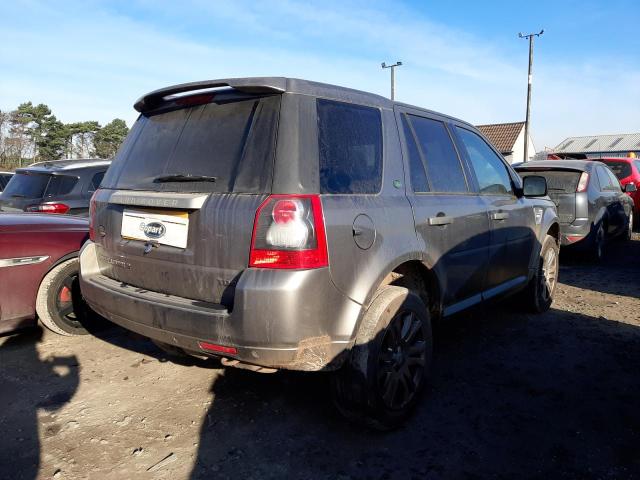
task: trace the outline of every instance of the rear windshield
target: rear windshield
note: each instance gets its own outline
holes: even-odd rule
[[[560,193],[575,193],[577,189],[578,183],[582,172],[578,171],[554,170],[519,170],[518,173],[522,178],[532,175],[536,175],[546,177],[549,194]]]
[[[70,176],[64,175],[55,175],[51,176],[45,192],[45,197],[55,197],[65,195],[70,193],[78,182],[78,178]]]
[[[21,172],[17,172],[11,179],[3,192],[3,196],[8,197],[40,198],[42,197],[50,179],[50,175],[45,174]]]
[[[632,173],[631,165],[627,162],[611,161],[603,161],[612,171],[616,176],[619,180],[623,179],[631,175]]]
[[[281,96],[231,98],[227,95],[225,100],[222,96],[209,103],[152,114],[141,115],[118,153],[102,182],[102,187],[122,189],[185,192],[217,192],[260,193],[269,191],[275,146],[275,138]],[[202,181],[185,181],[183,176],[191,176]]]

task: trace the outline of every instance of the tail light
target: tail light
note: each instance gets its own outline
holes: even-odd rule
[[[91,241],[95,241],[95,225],[96,203],[96,196],[99,190],[98,188],[93,194],[90,200],[89,207],[89,238]]]
[[[589,174],[586,172],[582,172],[580,177],[576,191],[578,193],[587,191],[587,189],[589,181]]]
[[[321,202],[319,195],[271,195],[261,204],[256,213],[252,237],[249,267],[284,269],[308,269],[326,267],[328,263],[326,236]]]
[[[26,208],[27,212],[47,213],[54,214],[64,214],[68,212],[70,208],[68,205],[61,203],[49,203],[47,204],[31,205]]]

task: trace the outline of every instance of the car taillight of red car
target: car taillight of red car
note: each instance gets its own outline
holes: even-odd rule
[[[286,269],[308,269],[319,268],[328,266],[328,257],[325,228],[321,201],[319,195],[271,195],[261,204],[256,213],[252,238],[249,266],[263,268]]]

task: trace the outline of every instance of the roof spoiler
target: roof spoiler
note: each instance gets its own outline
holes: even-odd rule
[[[167,96],[193,91],[223,87],[230,87],[241,92],[252,93],[282,93],[286,91],[286,79],[282,77],[266,77],[262,78],[236,78],[185,83],[156,90],[149,93],[140,98],[135,102],[134,107],[138,112],[143,112],[151,110],[160,105]]]

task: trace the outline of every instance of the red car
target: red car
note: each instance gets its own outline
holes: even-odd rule
[[[81,297],[78,282],[78,251],[88,237],[88,220],[76,217],[40,214],[21,214],[1,213],[0,218],[0,333],[36,324],[38,318],[49,329],[63,335],[75,335],[87,333],[80,321],[87,312]]]
[[[592,159],[603,162],[611,169],[618,179],[623,189],[627,184],[632,183],[636,185],[637,189],[638,190],[626,193],[634,200],[634,208],[636,215],[637,223],[640,222],[640,159],[636,158],[628,158],[608,157],[610,158]]]

